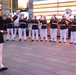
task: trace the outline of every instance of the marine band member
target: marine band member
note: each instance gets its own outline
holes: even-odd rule
[[[66,43],[66,34],[67,36],[66,32],[67,26],[68,28],[67,21],[68,21],[65,15],[62,15],[62,18],[60,22],[59,21],[60,31],[60,39],[59,43],[62,43],[62,39],[64,39],[64,43]]]
[[[76,15],[75,13],[73,20],[71,22],[71,35],[70,40],[70,44],[73,44],[73,42],[76,46]]]
[[[19,22],[20,12],[21,11],[17,10],[15,15],[13,16],[14,24],[14,37],[18,36],[17,35],[17,34],[19,27]],[[19,34],[19,33],[18,32],[18,34]]]
[[[42,18],[44,19],[40,22],[42,23],[41,30],[41,40],[42,42],[44,37],[47,43],[47,21],[45,17]]]
[[[26,40],[26,31],[27,25],[27,21],[24,17],[24,15],[23,13],[19,21],[19,41],[23,40],[22,39],[22,34],[23,32],[24,40],[25,42]]]
[[[58,19],[56,18],[56,14],[54,14],[51,19],[50,22],[50,32],[51,40],[48,42],[53,42],[51,41],[56,42],[57,40],[57,33],[58,23]]]
[[[13,19],[11,14],[9,14],[7,20],[6,18],[7,29],[8,35],[7,33],[6,41],[9,41],[10,39],[10,35],[11,33],[12,41],[14,41],[14,37],[13,28],[14,28]]]
[[[39,23],[37,19],[36,20],[36,16],[33,17],[35,18],[31,21],[32,25],[32,40],[30,41],[34,41],[35,37],[35,33],[36,35],[36,41],[38,41],[38,25]]]
[[[2,60],[2,53],[4,40],[3,35],[4,32],[5,34],[4,28],[4,24],[5,22],[3,18],[2,17],[2,10],[0,10],[0,71],[3,71],[9,69],[6,67],[4,67]]]

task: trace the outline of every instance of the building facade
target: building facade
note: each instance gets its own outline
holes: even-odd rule
[[[3,15],[6,15],[11,12],[12,13],[16,10],[17,10],[18,7],[17,2],[18,4],[18,0],[0,0],[0,9],[2,9],[3,13]]]
[[[71,14],[75,14],[76,12],[76,0],[28,0],[29,4],[28,8],[30,16],[31,18],[33,12],[33,15],[37,16],[39,19],[40,15],[43,15],[47,17],[47,19],[51,19],[49,18],[53,15],[51,14],[58,14],[56,15],[60,18],[62,14],[63,14],[67,11],[65,10],[68,9],[72,10]],[[16,11],[17,9],[18,11],[18,5],[19,7],[18,2],[22,0],[0,0],[0,7],[2,8],[3,14],[8,14],[6,13],[12,12],[12,13]],[[25,1],[27,0],[23,0],[23,2]]]
[[[50,18],[53,14],[57,14],[58,18],[61,18],[61,15],[64,14],[69,15],[67,14],[76,14],[76,0],[40,0],[42,1],[38,0],[34,0],[33,5],[33,15],[40,17],[38,16],[43,15],[47,17],[47,19],[51,19]],[[66,11],[67,9],[67,13]],[[70,10],[70,13],[69,12]]]
[[[9,13],[13,13],[17,11],[15,10],[22,10],[26,12],[27,11],[31,12],[29,13],[31,18],[33,10],[33,0],[21,0],[23,1],[19,0],[0,0],[0,9],[2,9],[3,13],[3,15],[7,15]],[[29,5],[30,5],[30,6],[29,7]]]

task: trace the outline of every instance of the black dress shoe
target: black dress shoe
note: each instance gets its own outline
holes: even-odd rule
[[[73,44],[76,45],[76,43]]]
[[[24,41],[26,41],[25,39]]]
[[[62,43],[60,40],[59,43]]]
[[[35,40],[30,40],[33,42]]]
[[[10,41],[8,39],[5,41]]]
[[[16,41],[14,39],[11,41]]]
[[[69,44],[74,44],[70,42]]]
[[[38,42],[38,40],[35,41]]]
[[[53,43],[56,43],[56,41],[53,41]]]
[[[21,39],[18,40],[21,41]]]
[[[49,42],[47,40],[44,42]]]
[[[48,42],[53,42],[51,40]]]
[[[42,42],[44,40],[39,40]]]
[[[3,71],[7,70],[9,68],[6,67],[4,67],[0,69],[0,72]]]

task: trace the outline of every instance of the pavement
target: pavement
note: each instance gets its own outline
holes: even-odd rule
[[[8,70],[1,72],[0,71],[0,75],[76,75],[76,45],[71,45],[69,44],[69,40],[65,43],[61,43],[61,44],[57,42],[58,43],[48,42],[44,42],[46,41],[40,42],[41,41],[35,42],[31,42],[31,39],[27,39],[27,41],[18,41],[18,38],[16,38],[16,41],[9,41],[4,43],[3,52],[3,64],[8,67]]]

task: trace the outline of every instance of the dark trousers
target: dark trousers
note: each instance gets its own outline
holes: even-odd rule
[[[68,36],[70,39],[71,33],[71,29],[69,27],[68,32]]]

